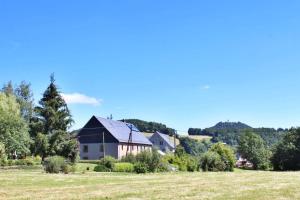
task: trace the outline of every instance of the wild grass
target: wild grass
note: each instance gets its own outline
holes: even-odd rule
[[[0,170],[0,199],[216,199],[220,200],[235,199],[246,200],[250,199],[267,200],[300,199],[300,172],[271,172],[249,171],[238,170],[232,173],[204,173],[200,172],[194,173],[177,173],[149,174],[143,175],[120,173],[110,173],[80,172],[73,174],[66,175],[62,174],[47,174],[39,169],[30,170],[16,169],[10,170]]]
[[[211,136],[197,135],[189,135],[190,138],[200,141],[206,140],[210,140],[213,138]]]

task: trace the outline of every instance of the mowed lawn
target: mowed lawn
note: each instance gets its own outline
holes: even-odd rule
[[[300,172],[266,172],[244,171],[238,171],[231,173],[175,173],[153,174],[140,175],[134,174],[106,173],[96,173],[92,172],[71,174],[72,175],[56,174],[47,174],[37,168],[36,170],[0,170],[0,198],[3,199],[216,199],[220,200],[225,199],[239,199],[243,200],[252,199],[270,200],[283,199],[300,199]]]

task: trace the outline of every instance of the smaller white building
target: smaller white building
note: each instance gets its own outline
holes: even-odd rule
[[[152,142],[153,146],[157,148],[163,152],[174,152],[175,150],[175,146],[170,140],[169,136],[165,134],[158,132],[156,132],[148,139]]]

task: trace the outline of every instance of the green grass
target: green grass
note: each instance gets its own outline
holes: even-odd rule
[[[252,199],[265,200],[294,199],[300,199],[300,172],[262,172],[238,170],[232,173],[179,173],[149,174],[143,175],[120,173],[112,173],[78,172],[75,174],[66,175],[62,174],[46,174],[41,169],[27,170],[0,170],[0,199],[215,199],[222,200],[233,199],[248,200]]]

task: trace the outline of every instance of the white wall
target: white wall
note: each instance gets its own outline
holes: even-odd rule
[[[104,156],[104,152],[100,152],[100,147],[102,143],[88,143],[88,144],[80,144],[80,159],[82,160],[86,159],[91,160],[98,160]],[[104,144],[105,154],[107,156],[111,156],[117,158],[118,158],[118,144],[116,143],[106,143]],[[88,147],[88,152],[84,152],[83,150],[85,145],[89,146]]]

